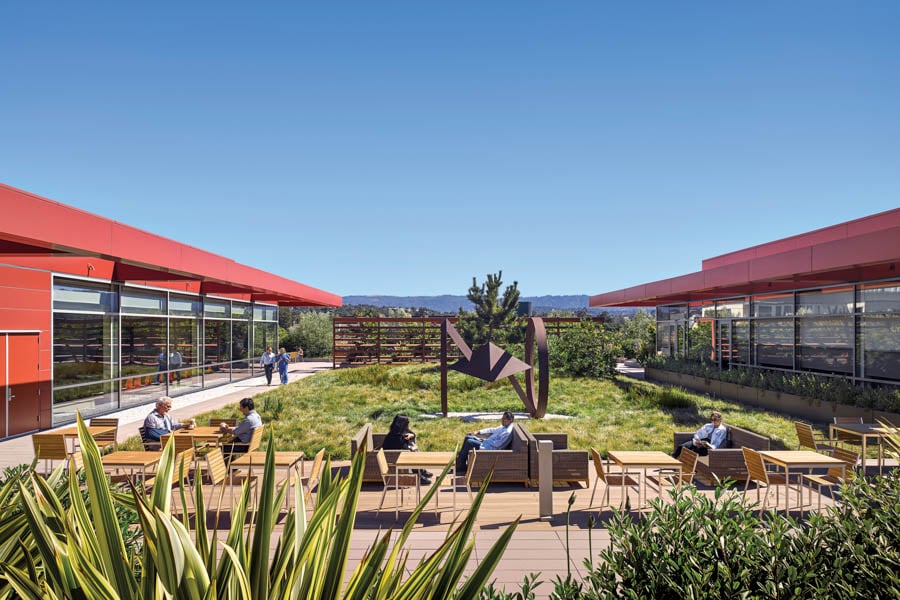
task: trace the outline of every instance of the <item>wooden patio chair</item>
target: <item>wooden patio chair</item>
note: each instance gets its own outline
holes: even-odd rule
[[[619,507],[624,506],[625,500],[628,496],[628,487],[634,485],[640,499],[640,494],[639,481],[631,476],[632,474],[626,471],[621,473],[611,474],[607,473],[599,453],[595,448],[591,447],[590,454],[595,468],[596,476],[591,497],[588,508],[593,507],[593,500],[600,482],[602,481],[605,486],[605,503],[599,506],[609,505],[610,489],[612,485],[621,486],[624,493]]]
[[[150,494],[156,485],[168,485],[173,495],[172,505],[174,514],[177,503],[175,494],[179,489],[182,480],[187,482],[191,493],[187,494],[193,499],[193,485],[190,475],[191,469],[195,459],[193,447],[180,453],[176,453],[175,458],[175,464],[172,472],[172,476],[169,482],[160,481],[157,476],[152,476],[146,479],[143,483],[143,490],[145,494]],[[183,468],[183,480],[182,477],[182,466]]]
[[[81,465],[81,453],[70,451],[66,439],[64,435],[49,433],[32,434],[32,439],[35,456],[38,460],[44,462],[44,475],[48,474],[52,471],[54,461],[62,461],[66,463],[66,468],[70,470],[74,467],[76,471]]]
[[[237,424],[237,418],[209,418],[209,426],[219,426],[223,423],[230,427],[235,427]]]
[[[473,476],[476,472],[476,463],[479,453],[473,450],[469,454],[467,465],[466,473],[456,473],[455,469],[451,468],[446,477],[449,479],[449,485],[452,486],[453,498],[453,503],[454,515],[456,510],[455,501],[455,497],[456,487],[464,485],[468,494],[470,506],[473,500],[472,484],[473,480]]]
[[[221,448],[217,447],[211,447],[204,457],[205,463],[205,470],[213,491],[217,488],[219,488],[218,498],[216,506],[217,514],[221,508],[221,503],[224,496],[226,484],[230,481],[228,465],[227,467]],[[241,479],[241,486],[245,482],[250,482],[251,488],[255,487],[258,479],[255,475],[251,477],[245,474]],[[232,484],[231,489],[231,503],[234,504],[234,487]]]
[[[776,485],[776,510],[780,497],[780,485],[786,485],[786,502],[789,502],[789,493],[788,480],[784,475],[770,472],[766,470],[765,464],[760,453],[749,448],[743,447],[742,449],[745,463],[747,468],[748,475],[744,490],[745,495],[751,481],[756,482],[757,496],[757,502],[760,502],[760,490],[763,485],[767,488],[762,500],[761,511],[765,508],[771,486]]]
[[[263,437],[265,424],[260,426],[252,430],[251,439],[246,443],[237,440],[227,443],[226,446],[229,446],[234,449],[231,454],[234,455],[259,450]]]
[[[313,489],[317,488],[321,474],[322,466],[323,468],[325,449],[321,448],[315,455],[310,473],[306,480],[304,495],[304,504],[308,505],[313,493]]]
[[[832,457],[841,461],[847,464],[845,469],[837,467],[830,467],[826,475],[804,474],[802,479],[807,483],[809,490],[809,504],[812,505],[812,496],[813,486],[817,486],[818,498],[818,510],[821,511],[821,504],[823,488],[828,487],[830,488],[841,485],[844,481],[845,471],[847,480],[853,476],[853,469],[859,459],[859,454],[843,448],[837,447],[832,453]]]
[[[402,483],[404,475],[399,476],[392,471],[388,463],[383,449],[379,448],[376,453],[376,457],[384,487],[380,502],[376,512],[380,512],[387,493],[389,489],[400,490],[400,502],[403,503],[403,490],[410,485]],[[396,506],[396,512],[399,512],[399,506]]]
[[[831,452],[834,448],[834,440],[829,439],[815,433],[811,425],[807,423],[797,421],[793,423],[798,437],[798,450],[806,448],[818,452]]]
[[[691,485],[694,479],[697,460],[699,455],[695,452],[685,447],[680,453],[678,459],[681,463],[681,478],[679,482],[678,477],[678,470],[674,469],[660,469],[657,475],[653,475],[647,476],[651,481],[656,482],[658,486],[662,486],[663,481],[668,481],[674,484],[684,484]]]
[[[105,433],[98,434],[93,436],[96,444],[101,451],[111,448],[116,452],[118,449],[117,441],[119,418],[105,418],[94,418],[90,419],[89,425],[93,427],[112,427],[113,429]]]

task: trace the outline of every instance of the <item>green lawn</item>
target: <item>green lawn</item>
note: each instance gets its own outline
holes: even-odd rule
[[[395,413],[409,414],[421,450],[453,450],[467,431],[496,424],[493,420],[482,425],[426,416],[440,413],[440,372],[434,364],[395,367],[377,366],[322,372],[256,396],[254,400],[266,426],[273,429],[278,450],[302,450],[310,456],[323,446],[334,459],[349,459],[349,438],[366,422],[373,422],[377,432],[386,431]],[[526,422],[532,432],[561,431],[569,433],[571,448],[586,449],[593,446],[603,453],[608,449],[646,449],[672,451],[672,432],[698,429],[712,409],[721,410],[726,422],[770,436],[774,448],[796,448],[793,418],[748,408],[732,403],[622,377],[614,381],[551,376],[548,414],[569,416]],[[497,412],[508,409],[519,413],[525,410],[508,381],[488,383],[451,371],[449,377],[449,411],[454,412]],[[210,417],[241,416],[236,405],[196,416],[200,424]],[[134,437],[126,447],[137,448],[139,444]]]

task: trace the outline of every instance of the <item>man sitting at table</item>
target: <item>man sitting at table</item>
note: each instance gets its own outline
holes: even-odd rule
[[[691,440],[676,448],[673,457],[678,458],[682,450],[686,448],[690,449],[696,452],[701,456],[707,456],[709,449],[713,449],[720,448],[726,439],[727,429],[722,422],[722,417],[721,413],[717,411],[713,411],[710,416],[710,423],[705,424],[696,432]]]
[[[456,466],[457,473],[465,473],[468,463],[468,457],[470,450],[475,449],[501,450],[508,446],[512,438],[514,415],[509,411],[505,411],[501,417],[501,425],[497,427],[481,429],[467,434],[457,457]],[[480,436],[489,436],[485,440]]]
[[[225,423],[220,424],[221,430],[231,433],[234,438],[232,443],[223,445],[222,450],[226,460],[230,461],[235,454],[239,454],[247,452],[252,436],[253,430],[263,425],[260,415],[255,410],[254,403],[251,398],[243,398],[240,402],[239,407],[244,417],[240,423],[232,428]]]
[[[159,442],[162,435],[165,435],[183,427],[183,425],[172,418],[169,414],[172,408],[172,398],[164,396],[156,401],[155,409],[147,416],[144,422],[144,426],[147,438],[153,441]]]

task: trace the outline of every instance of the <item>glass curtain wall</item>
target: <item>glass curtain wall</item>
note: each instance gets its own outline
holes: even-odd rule
[[[675,356],[694,361],[711,360],[723,368],[735,364],[754,367],[812,372],[851,378],[860,381],[900,383],[900,281],[838,286],[692,304],[657,307],[657,352],[663,356]]]
[[[77,410],[85,417],[150,402],[161,395],[175,396],[206,387],[211,387],[249,376],[258,357],[257,346],[274,345],[277,338],[277,307],[121,285],[57,278],[53,288],[53,423],[73,422]]]

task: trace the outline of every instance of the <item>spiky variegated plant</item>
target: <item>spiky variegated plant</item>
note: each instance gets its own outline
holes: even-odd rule
[[[375,541],[344,586],[344,576],[363,473],[364,455],[354,456],[348,478],[332,479],[327,465],[321,479],[315,507],[308,521],[300,481],[295,481],[295,499],[274,552],[270,551],[270,538],[287,488],[275,485],[273,443],[269,445],[259,493],[259,505],[247,533],[243,532],[250,506],[250,487],[246,483],[231,515],[231,525],[224,543],[206,528],[202,483],[196,486],[193,502],[197,516],[193,533],[189,528],[188,496],[182,484],[178,486],[182,517],[174,518],[171,512],[171,490],[165,485],[155,486],[148,496],[134,487],[129,495],[111,492],[96,446],[79,415],[78,423],[87,489],[87,502],[80,492],[78,478],[69,477],[67,491],[53,487],[60,470],[46,480],[31,472],[27,484],[16,480],[16,490],[0,490],[0,500],[18,495],[23,521],[5,530],[18,535],[18,542],[0,543],[0,578],[7,584],[0,592],[0,597],[117,599],[144,598],[223,599],[267,598],[384,599],[475,598],[490,577],[519,521],[512,523],[467,580],[461,576],[473,550],[472,529],[486,486],[482,486],[466,518],[448,532],[444,542],[405,576],[408,553],[402,549],[422,509],[437,490],[436,485],[423,497],[391,547],[389,530]],[[141,555],[128,555],[116,517],[115,504],[120,501],[137,511],[144,540]],[[156,481],[172,481],[173,470],[189,467],[176,464],[171,442],[162,452]],[[68,493],[72,500],[66,509],[59,500],[60,493]]]

